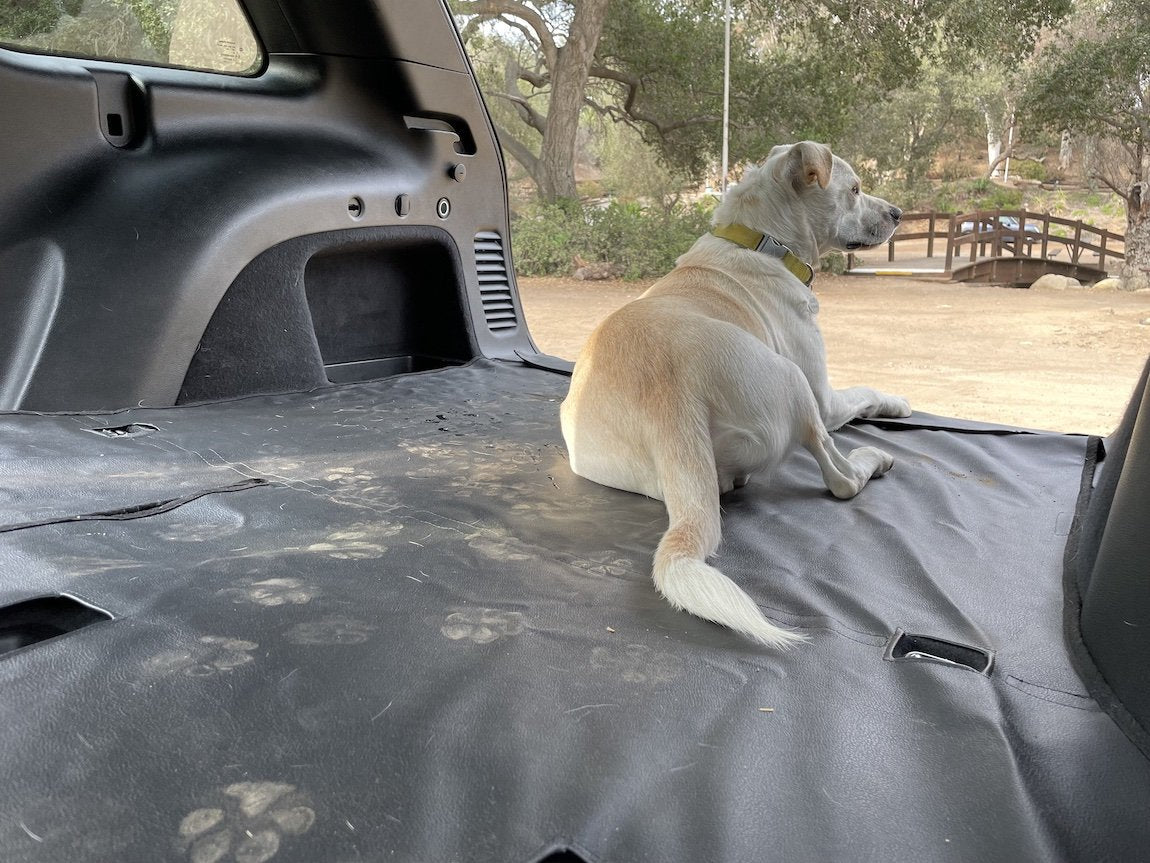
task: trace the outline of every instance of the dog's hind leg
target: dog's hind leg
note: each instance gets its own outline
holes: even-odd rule
[[[893,458],[887,453],[874,447],[866,446],[855,449],[845,456],[838,451],[831,436],[819,422],[809,427],[807,439],[803,443],[817,461],[828,489],[839,499],[848,499],[856,496],[872,477],[886,473],[893,466]]]

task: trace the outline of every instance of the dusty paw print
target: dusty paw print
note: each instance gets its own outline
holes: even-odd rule
[[[641,644],[630,644],[620,649],[597,647],[591,651],[591,668],[617,673],[625,681],[631,683],[656,683],[667,682],[681,675],[682,663],[679,658],[671,654],[660,652]]]
[[[526,552],[520,541],[499,529],[488,529],[481,533],[470,534],[466,538],[468,545],[489,559],[500,561],[522,561],[531,559],[532,555]]]
[[[220,863],[227,860],[236,863],[265,863],[276,855],[284,838],[304,834],[315,823],[315,813],[304,796],[292,784],[248,781],[232,784],[220,790],[215,806],[198,809],[188,814],[179,824],[177,844],[192,863]]]
[[[383,520],[373,522],[353,524],[343,530],[331,533],[320,542],[307,546],[304,550],[309,553],[321,553],[336,559],[373,559],[381,557],[387,552],[388,546],[380,541],[395,535],[402,531],[402,526]]]
[[[380,504],[391,494],[391,490],[378,482],[374,475],[365,471],[351,467],[330,468],[321,478],[334,485],[330,493],[331,499],[336,502],[349,505],[374,507]]]
[[[285,638],[292,643],[303,645],[346,645],[364,643],[378,627],[357,619],[344,616],[329,616],[321,619],[298,624],[291,627],[285,632]]]
[[[324,480],[344,485],[356,485],[371,481],[376,478],[371,474],[360,471],[352,467],[337,467],[329,470],[323,477]]]
[[[595,575],[603,575],[622,576],[632,574],[635,566],[631,560],[618,557],[611,553],[605,551],[597,554],[591,554],[584,558],[577,558],[570,560],[573,565]]]
[[[237,533],[242,525],[226,522],[201,522],[177,519],[164,526],[159,536],[166,541],[179,542],[207,542],[224,539]]]
[[[257,581],[253,581],[242,586],[220,590],[217,595],[230,599],[235,603],[251,603],[267,607],[273,607],[288,604],[306,604],[320,594],[317,588],[307,586],[300,578],[270,578]]]
[[[520,612],[503,611],[496,609],[472,609],[449,614],[440,629],[443,635],[452,640],[469,640],[478,644],[486,644],[502,638],[518,635],[524,628],[523,616]]]
[[[189,676],[209,676],[228,673],[239,667],[253,662],[251,652],[260,646],[255,642],[222,636],[209,635],[200,637],[195,645],[189,650],[175,650],[165,651],[150,658],[147,665],[162,674],[181,672]]]

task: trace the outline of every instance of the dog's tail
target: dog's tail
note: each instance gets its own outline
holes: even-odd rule
[[[720,513],[714,456],[708,437],[702,439],[696,453],[676,452],[674,475],[666,478],[662,489],[670,523],[654,555],[653,577],[656,587],[673,607],[732,629],[769,647],[786,648],[807,640],[805,635],[779,627],[767,620],[752,599],[731,580],[717,569],[705,563],[705,558],[716,550],[721,536]]]

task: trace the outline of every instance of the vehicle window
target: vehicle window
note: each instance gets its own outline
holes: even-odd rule
[[[244,75],[256,74],[262,66],[263,54],[238,0],[0,0],[0,45],[39,52],[97,59],[121,60]]]
[[[723,0],[512,3],[451,0],[506,158],[511,200],[510,246],[528,327],[542,351],[575,360],[598,322],[652,286],[710,227],[726,188],[736,189],[779,145],[816,140],[851,165],[861,182],[848,191],[881,199],[901,210],[896,234],[876,245],[859,240],[798,249],[811,268],[833,387],[867,386],[904,396],[920,411],[1014,425],[1099,434],[1112,432],[1141,372],[1150,340],[1150,173],[1149,41],[1145,0],[1038,0],[1021,4],[954,4],[917,0],[779,0],[765,16],[761,4]],[[577,48],[584,52],[584,76],[569,75],[559,65]],[[729,15],[730,63],[723,63]],[[781,224],[799,224],[804,216],[787,214]]]

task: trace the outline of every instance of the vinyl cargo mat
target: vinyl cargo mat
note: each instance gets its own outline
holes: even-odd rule
[[[563,848],[588,861],[1135,860],[1150,854],[1150,765],[1096,705],[1072,671],[1062,632],[1062,557],[1088,459],[1088,439],[913,417],[911,422],[855,425],[835,434],[841,448],[877,444],[893,454],[896,466],[850,502],[833,499],[806,451],[796,452],[778,474],[726,496],[719,563],[775,620],[810,634],[810,644],[783,654],[758,647],[723,629],[674,611],[655,594],[648,568],[667,519],[661,503],[586,482],[569,472],[557,422],[566,376],[485,360],[464,367],[295,394],[100,415],[0,415],[0,649],[0,859],[7,861],[537,861]]]

